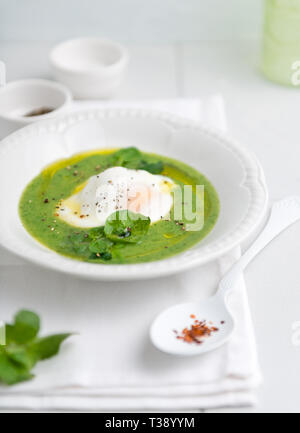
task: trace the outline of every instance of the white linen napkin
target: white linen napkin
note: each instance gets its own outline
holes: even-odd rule
[[[59,356],[38,364],[34,370],[36,377],[33,381],[10,387],[0,386],[0,409],[77,410],[185,410],[254,405],[256,401],[255,390],[260,380],[255,341],[248,303],[245,284],[242,277],[230,300],[231,309],[236,319],[237,325],[234,335],[228,343],[216,351],[199,357],[185,358],[174,357],[161,353],[152,346],[148,334],[150,325],[155,316],[165,308],[174,304],[203,299],[213,294],[221,277],[240,256],[240,248],[236,249],[218,261],[175,276],[155,280],[119,283],[105,283],[84,281],[29,265],[0,250],[0,319],[8,321],[19,308],[31,309],[39,313],[43,319],[43,333],[74,331],[79,333],[64,343]],[[188,100],[126,102],[122,103],[110,102],[100,106],[127,106],[154,108],[174,113],[210,124],[224,130],[226,123],[223,100],[220,96],[215,96],[206,101]],[[73,109],[99,107],[99,103],[76,103]]]

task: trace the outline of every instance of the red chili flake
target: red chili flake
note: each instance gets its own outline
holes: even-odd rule
[[[183,341],[187,343],[203,344],[205,338],[210,337],[214,333],[219,331],[218,327],[213,326],[209,326],[205,320],[201,321],[195,320],[193,324],[188,329],[187,327],[182,330],[180,334],[176,336],[176,338]],[[194,319],[196,316],[191,313],[190,318]],[[172,331],[176,334],[179,334],[177,330]]]
[[[46,198],[44,201],[45,204],[48,204],[49,203],[49,199]]]
[[[222,326],[223,325],[225,324],[225,321],[222,321],[220,322]]]

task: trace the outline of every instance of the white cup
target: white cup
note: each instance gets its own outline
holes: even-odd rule
[[[46,80],[36,79],[28,79],[18,81],[10,82],[0,88],[0,140],[14,131],[31,123],[44,119],[53,117],[65,110],[72,100],[71,92],[61,84]]]
[[[122,82],[128,63],[128,54],[126,49],[119,44],[111,41],[97,38],[81,38],[66,41],[54,47],[50,55],[50,61],[56,80],[60,81],[69,88],[76,99],[105,99],[114,95]]]

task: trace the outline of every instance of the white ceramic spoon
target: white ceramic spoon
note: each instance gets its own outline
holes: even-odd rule
[[[224,344],[231,336],[235,327],[234,319],[228,309],[227,302],[228,295],[235,287],[242,273],[247,266],[259,252],[265,248],[274,238],[291,225],[300,219],[300,197],[291,197],[278,202],[273,205],[268,223],[260,235],[249,249],[224,277],[221,281],[216,295],[205,301],[182,304],[171,307],[160,314],[153,323],[150,332],[150,337],[154,345],[160,350],[169,354],[185,356],[199,355],[208,352],[217,348]],[[194,343],[190,344],[177,339],[174,330],[182,331],[186,327],[192,324],[195,320],[190,318],[191,314],[195,315],[198,320],[212,321],[219,331],[206,338],[202,344],[198,344]]]
[[[6,67],[4,62],[0,61],[0,88],[5,86],[6,84]]]

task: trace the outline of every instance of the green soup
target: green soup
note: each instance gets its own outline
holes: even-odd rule
[[[191,192],[192,207],[196,210],[196,203],[198,191],[196,185],[204,186],[204,222],[200,229],[191,231],[187,228],[191,222],[185,218],[185,214],[178,220],[173,208],[168,216],[150,225],[147,232],[136,242],[129,243],[125,240],[109,244],[109,254],[95,254],[95,250],[90,248],[93,238],[91,229],[72,226],[61,219],[57,211],[62,201],[67,199],[82,188],[91,177],[100,174],[108,168],[119,166],[134,168],[137,163],[136,159],[132,161],[116,157],[119,151],[110,149],[96,152],[77,155],[67,160],[57,162],[48,167],[28,185],[22,196],[19,209],[22,222],[27,231],[42,244],[62,255],[78,260],[98,264],[132,264],[160,260],[182,252],[199,242],[210,233],[216,223],[219,213],[219,202],[217,193],[207,178],[188,165],[172,159],[158,155],[139,152],[141,160],[137,167],[168,177],[177,185],[182,188],[186,185],[191,185]],[[98,229],[103,238],[102,228]]]

